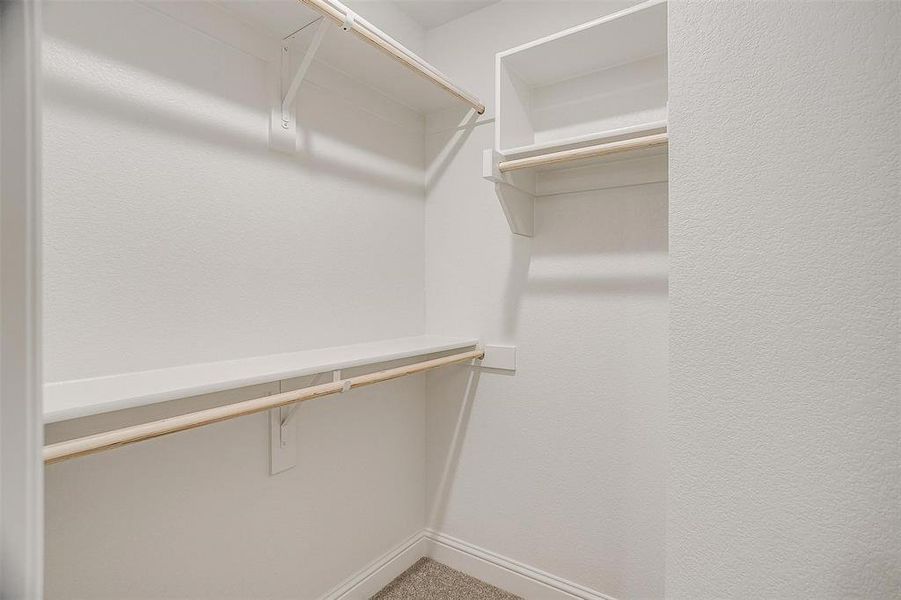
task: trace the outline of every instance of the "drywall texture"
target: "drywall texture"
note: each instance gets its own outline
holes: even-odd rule
[[[49,2],[47,10],[45,163],[46,381],[51,381],[420,334],[423,330],[423,153],[421,124],[404,128],[378,116],[378,104],[355,87],[351,100],[315,85],[302,86],[298,106],[303,147],[295,157],[268,150],[269,93],[265,62],[157,12],[153,3],[115,2]]]
[[[674,598],[895,598],[901,588],[901,452],[899,448],[899,255],[898,86],[901,3],[775,3],[678,3],[670,6],[670,324],[671,421],[667,551],[667,596]]]
[[[379,112],[386,102],[331,75],[332,90],[316,83],[327,79],[321,69],[302,87],[299,103],[303,148],[295,157],[268,149],[269,101],[265,61],[174,19],[166,11],[180,6],[129,2],[49,2],[45,4],[45,314],[47,379],[54,380],[418,334],[424,331],[422,117],[401,124]],[[270,478],[268,415],[251,416],[46,468],[46,582],[48,598],[315,598],[424,526],[424,377],[417,376],[303,405],[297,412],[298,466]],[[113,426],[122,419],[159,417],[174,409],[162,406],[50,427],[50,440]],[[277,388],[268,385],[178,404],[179,410],[251,397]]]
[[[46,471],[46,598],[188,598],[317,598],[423,526],[425,378],[417,376],[349,392],[336,401],[322,399],[301,405],[294,417],[297,429],[297,466],[275,476],[269,476],[269,424],[267,412],[49,466]],[[177,409],[163,405],[145,407],[140,416],[147,420],[277,392],[277,382],[180,402]],[[48,430],[49,442],[122,425],[130,410],[125,414],[53,425]],[[285,391],[311,383],[308,377],[281,388]]]
[[[489,342],[517,345],[517,373],[483,372],[473,381],[462,368],[428,375],[429,518],[432,528],[615,598],[662,598],[664,585],[665,441],[667,345],[667,189],[665,183],[548,196],[536,201],[535,236],[529,239],[512,235],[491,183],[479,178],[482,151],[494,145],[494,53],[623,8],[627,3],[501,2],[428,32],[428,58],[440,69],[460,74],[459,82],[487,100],[487,113],[475,123],[456,129],[461,115],[429,115],[427,136],[428,186],[426,217],[427,326],[430,331],[478,334]]]

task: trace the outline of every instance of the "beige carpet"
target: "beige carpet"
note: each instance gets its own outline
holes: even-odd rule
[[[428,558],[422,558],[375,595],[371,600],[522,600],[521,598]]]

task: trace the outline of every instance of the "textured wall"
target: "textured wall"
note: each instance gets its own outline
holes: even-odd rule
[[[293,418],[297,429],[297,466],[276,476],[269,476],[269,420],[266,412],[50,466],[46,470],[46,598],[67,599],[256,598],[315,599],[423,527],[425,380],[421,375],[346,393],[340,399],[326,398],[302,404]],[[162,404],[144,408],[141,415],[149,420],[185,411],[277,393],[278,384],[251,387],[179,402],[177,410]],[[48,441],[76,437],[89,428],[96,430],[97,419],[55,424],[48,428]],[[103,426],[118,427],[126,415],[109,414]],[[309,376],[282,391],[312,383]]]
[[[899,260],[898,86],[901,3],[681,3],[670,7],[670,281],[671,465],[668,506],[667,595],[673,598],[891,598],[901,590],[901,453],[899,449]]]
[[[301,88],[299,103],[303,148],[295,157],[268,150],[269,103],[265,63],[139,3],[129,2],[50,2],[47,9],[45,163],[46,381],[53,381],[419,334],[424,330],[422,125],[406,128],[377,116],[378,105],[355,90],[352,103],[310,84]]]
[[[405,129],[379,115],[382,99],[304,84],[299,97],[304,150],[293,157],[268,150],[268,103],[264,61],[172,19],[152,5],[133,2],[48,2],[46,8],[45,198],[46,367],[52,380],[416,334],[424,330],[422,118]],[[46,471],[46,574],[48,598],[315,598],[424,526],[425,379],[417,376],[302,405],[295,418],[298,434],[297,467],[270,478],[268,415],[251,416],[48,467]],[[116,426],[116,415],[50,426],[49,438],[73,437],[86,427]],[[263,386],[180,403],[179,408],[251,398],[278,387]],[[162,404],[141,411],[146,419],[171,414]]]
[[[488,110],[476,126],[453,130],[450,115],[430,115],[427,142],[430,183],[426,210],[427,320],[429,331],[479,334],[491,342],[517,345],[517,374],[482,372],[473,393],[464,372],[442,371],[428,376],[429,513],[433,527],[460,539],[617,598],[662,597],[664,558],[667,289],[667,191],[665,183],[543,197],[536,202],[536,232],[531,240],[511,234],[492,184],[479,178],[482,150],[493,146],[494,53],[617,10],[626,3],[558,3],[502,2],[428,32],[428,56],[438,68],[462,75],[460,82],[487,100]]]

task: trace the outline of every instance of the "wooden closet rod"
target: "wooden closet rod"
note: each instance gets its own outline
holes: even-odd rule
[[[406,67],[431,81],[472,106],[479,115],[484,113],[485,107],[478,98],[453,84],[447,77],[386,34],[361,17],[355,14],[342,4],[333,0],[298,0],[357,34],[363,39],[386,53]]]
[[[505,172],[568,161],[598,157],[625,151],[643,149],[668,144],[668,133],[662,133],[641,137],[555,152],[519,159],[498,162],[498,171]]]
[[[300,402],[445,366],[484,358],[484,350],[477,349],[435,359],[322,384],[297,390],[235,403],[115,430],[45,446],[43,451],[45,465],[114,448],[157,437]]]

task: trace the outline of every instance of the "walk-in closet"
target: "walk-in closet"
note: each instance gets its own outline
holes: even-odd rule
[[[2,341],[0,348],[0,598],[16,600],[652,600],[897,598],[901,587],[901,416],[899,362],[899,184],[901,2],[772,0],[0,0],[0,262]]]

